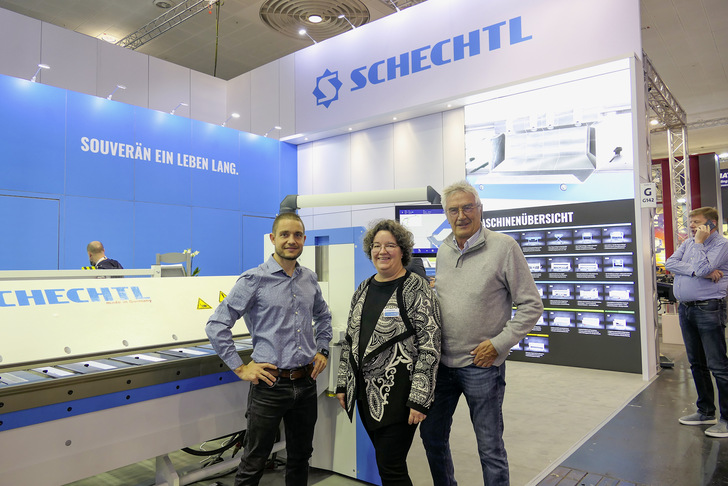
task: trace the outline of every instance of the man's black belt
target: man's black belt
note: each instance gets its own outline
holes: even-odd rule
[[[313,368],[313,364],[309,364],[309,365],[297,368],[291,369],[282,369],[268,370],[272,375],[276,377],[294,380],[303,378],[310,375]]]
[[[711,303],[712,302],[721,302],[725,299],[708,299],[706,300],[705,300],[681,302],[681,304],[688,306],[693,306]]]

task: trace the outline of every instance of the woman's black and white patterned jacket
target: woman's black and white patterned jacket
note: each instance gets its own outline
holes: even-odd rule
[[[357,373],[361,366],[365,387],[365,393],[371,416],[377,423],[377,427],[387,425],[408,418],[410,407],[426,415],[434,399],[434,391],[441,347],[441,316],[439,304],[426,279],[407,271],[405,279],[390,298],[379,318],[360,364],[359,349],[359,339],[362,310],[372,277],[362,282],[353,294],[346,336],[343,344],[338,374],[337,393],[346,393],[346,410],[351,420],[357,395]]]

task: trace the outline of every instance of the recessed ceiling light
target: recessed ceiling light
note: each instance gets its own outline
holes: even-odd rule
[[[319,23],[323,20],[321,16],[319,15],[313,14],[308,17],[308,21],[309,21],[313,23]]]
[[[393,117],[393,120],[397,120],[397,117]]]
[[[118,40],[117,38],[109,34],[105,33],[104,33],[99,36],[100,39],[110,43],[115,44]]]
[[[156,7],[164,9],[168,9],[174,6],[174,2],[171,0],[153,0],[153,2],[152,2]]]
[[[658,125],[659,123],[660,122],[656,119],[654,119],[650,121],[650,124],[654,126],[654,125]]]

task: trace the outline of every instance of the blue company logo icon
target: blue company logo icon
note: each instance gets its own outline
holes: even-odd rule
[[[327,68],[321,77],[316,78],[316,87],[313,92],[314,95],[317,101],[317,105],[324,105],[327,109],[333,101],[338,100],[339,90],[343,84],[338,77],[338,71],[332,72]]]

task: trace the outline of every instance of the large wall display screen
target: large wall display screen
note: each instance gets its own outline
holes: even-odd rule
[[[510,359],[632,372],[641,372],[638,314],[636,253],[633,217],[634,206],[631,199],[605,202],[573,204],[514,210],[487,211],[484,216],[484,227],[511,236],[519,243],[544,304],[544,313],[533,331],[512,350]]]
[[[631,90],[631,76],[628,62],[624,60],[532,83],[519,92],[494,93],[491,100],[466,107],[466,171],[468,180],[480,189],[485,208],[507,208],[517,206],[535,206],[552,203],[601,201],[634,198]]]
[[[492,99],[466,108],[466,177],[478,190],[483,203],[485,227],[511,236],[520,244],[546,309],[532,332],[512,349],[511,359],[640,373],[641,369],[638,280],[635,236],[631,73],[628,62],[623,60],[536,82],[494,94]]]

